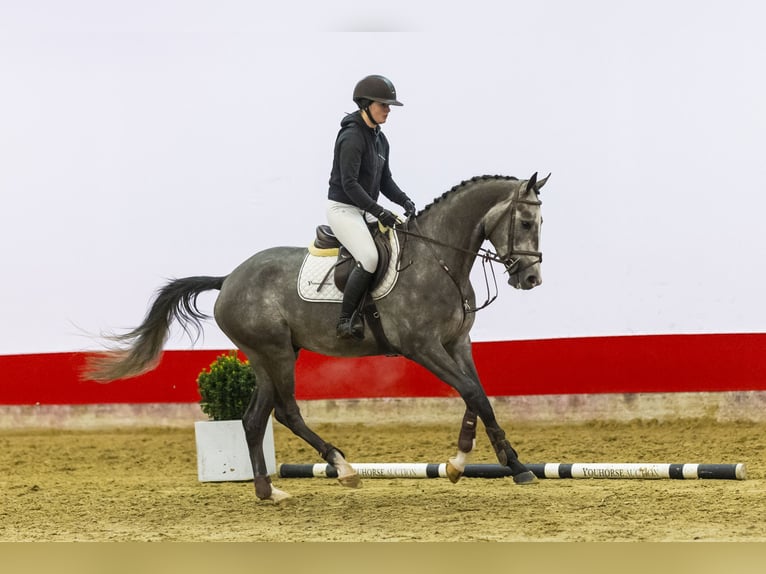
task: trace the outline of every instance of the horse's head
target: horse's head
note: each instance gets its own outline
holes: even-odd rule
[[[497,252],[498,256],[503,262],[509,275],[508,282],[511,286],[525,290],[532,289],[542,283],[541,268],[542,254],[539,243],[542,222],[540,192],[550,176],[538,181],[536,172],[529,180],[515,182],[511,197],[496,206],[487,214],[485,229],[489,230],[487,236]]]

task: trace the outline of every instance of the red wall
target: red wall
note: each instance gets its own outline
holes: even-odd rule
[[[491,396],[548,394],[766,390],[766,334],[715,334],[711,335],[661,335],[578,338],[474,343],[474,357],[487,394]],[[105,384],[78,380],[86,357],[84,353],[65,353],[0,356],[0,405],[195,402],[199,400],[196,382],[197,374],[226,350],[200,350],[196,351],[165,351],[161,365],[154,371],[137,378]],[[402,358],[332,359],[304,351],[299,360],[296,373],[296,395],[298,399],[369,398],[377,397],[437,397],[455,395],[453,391],[421,367]]]

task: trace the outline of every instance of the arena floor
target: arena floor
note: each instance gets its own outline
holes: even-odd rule
[[[748,480],[542,480],[531,486],[515,486],[510,479],[464,479],[454,486],[446,479],[367,479],[359,490],[344,489],[333,479],[274,479],[276,485],[294,496],[287,505],[258,502],[251,483],[198,483],[193,427],[90,430],[25,429],[0,431],[0,541],[597,541],[766,541],[766,424],[755,422],[716,422],[710,419],[687,419],[674,422],[642,421],[567,425],[519,424],[508,429],[512,442],[526,462],[655,462],[746,463]],[[458,421],[453,424],[318,424],[315,430],[346,452],[348,460],[360,462],[443,462],[455,453]],[[309,463],[320,462],[315,452],[277,423],[274,430],[278,462]],[[472,462],[496,462],[482,430]]]

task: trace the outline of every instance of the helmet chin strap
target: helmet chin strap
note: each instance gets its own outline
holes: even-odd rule
[[[373,124],[373,128],[375,128],[379,127],[379,123],[375,121],[370,111],[370,105],[372,104],[368,104],[366,107],[362,108],[362,110],[365,114],[369,122]]]

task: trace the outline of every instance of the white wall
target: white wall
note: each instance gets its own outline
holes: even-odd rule
[[[306,245],[322,217],[334,138],[342,114],[355,109],[349,97],[355,81],[371,72],[392,77],[406,107],[394,109],[385,130],[392,144],[392,164],[397,182],[422,206],[464,178],[489,172],[527,177],[535,171],[554,173],[544,192],[544,286],[524,294],[502,284],[499,299],[479,316],[473,340],[490,340],[641,333],[763,331],[766,315],[761,301],[764,284],[766,81],[763,70],[765,8],[758,2],[477,2],[461,12],[400,1],[365,5],[357,2],[302,3],[150,1],[112,2],[50,0],[0,3],[0,188],[3,204],[0,232],[0,354],[78,350],[97,346],[87,334],[134,326],[142,319],[153,291],[171,277],[225,274],[252,252],[277,244]],[[211,321],[202,347],[231,346]],[[188,348],[188,341],[174,336],[169,348]],[[212,309],[212,294],[202,305]]]

